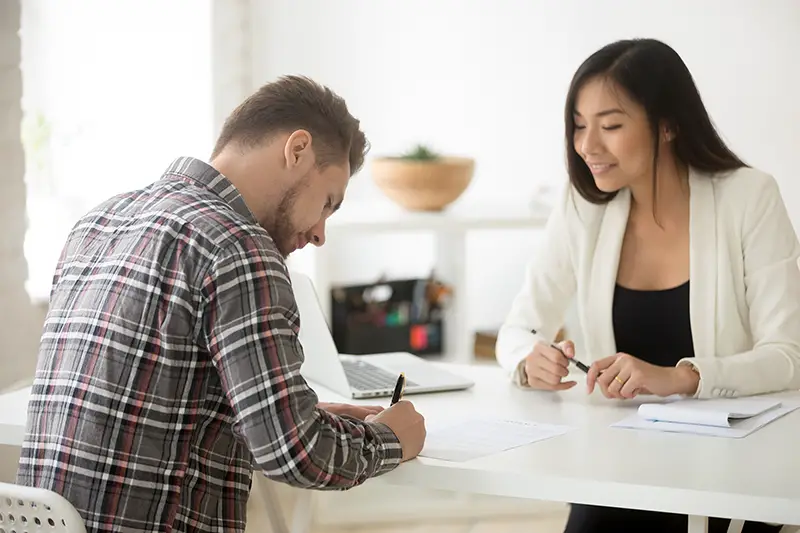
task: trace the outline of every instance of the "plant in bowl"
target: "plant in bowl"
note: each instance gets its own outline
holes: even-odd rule
[[[399,156],[389,156],[373,158],[371,165],[372,179],[385,195],[406,209],[416,211],[440,211],[460,197],[470,184],[474,170],[474,162],[473,158],[440,155],[429,147],[420,144],[411,150]]]

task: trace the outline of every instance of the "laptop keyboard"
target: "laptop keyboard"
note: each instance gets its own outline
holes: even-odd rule
[[[375,390],[392,390],[395,386],[398,376],[390,373],[380,368],[362,361],[354,360],[341,360],[342,364],[349,383],[354,389],[362,391]],[[411,381],[407,380],[406,387],[417,385]]]

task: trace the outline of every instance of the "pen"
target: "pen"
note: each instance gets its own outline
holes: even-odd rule
[[[394,405],[401,400],[404,390],[406,381],[404,373],[400,373],[397,381],[395,387],[392,397],[390,405]]]
[[[573,363],[583,372],[588,374],[589,370],[590,370],[588,366],[573,357],[574,358],[567,357],[569,361]],[[561,348],[554,343],[550,343],[550,346],[566,356]],[[532,334],[537,334],[537,331],[535,329],[531,329]]]

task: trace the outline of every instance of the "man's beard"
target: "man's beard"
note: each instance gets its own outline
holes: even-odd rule
[[[298,183],[289,190],[280,201],[274,217],[272,227],[266,228],[284,259],[295,249],[300,231],[293,227],[291,217],[292,210],[296,202],[297,196],[301,183]]]

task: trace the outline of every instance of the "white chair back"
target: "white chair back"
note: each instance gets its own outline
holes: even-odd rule
[[[58,494],[49,490],[5,483],[0,483],[0,533],[30,533],[44,531],[55,533],[86,533],[83,520],[71,503]]]

